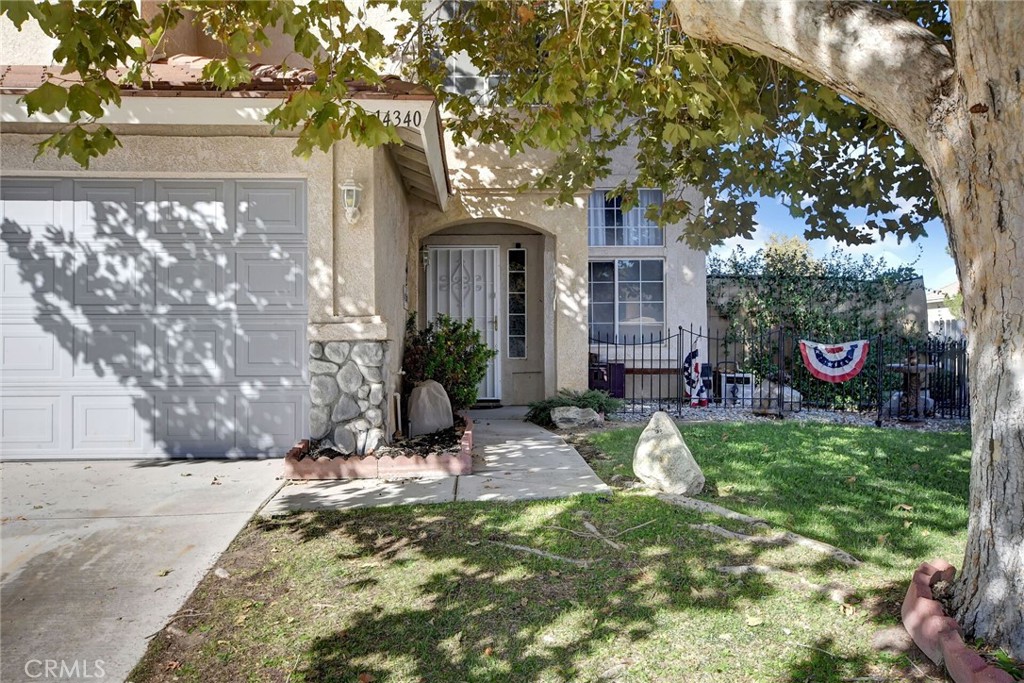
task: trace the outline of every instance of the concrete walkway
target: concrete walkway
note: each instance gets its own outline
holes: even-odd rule
[[[0,464],[2,568],[0,584],[0,680],[7,682],[45,680],[89,680],[122,681],[146,650],[149,635],[159,631],[179,608],[260,505],[279,488],[280,459],[259,461],[124,461],[8,462]]]
[[[474,473],[457,477],[407,479],[385,482],[373,480],[350,480],[298,483],[284,487],[259,513],[265,516],[281,515],[291,511],[332,509],[340,510],[364,507],[468,501],[510,501],[561,497],[583,493],[608,492],[609,488],[598,478],[576,450],[555,434],[522,420],[527,409],[521,407],[506,407],[497,409],[469,411],[474,424]]]

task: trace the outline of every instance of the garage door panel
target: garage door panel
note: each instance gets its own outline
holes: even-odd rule
[[[62,433],[61,406],[61,399],[60,395],[36,396],[25,396],[5,392],[0,401],[0,437],[5,449],[32,450],[54,450],[60,447],[59,441]]]
[[[143,253],[104,251],[82,253],[78,255],[74,272],[74,303],[80,305],[102,305],[116,307],[154,302],[154,285],[155,277],[152,255]]]
[[[0,328],[0,377],[4,381],[24,381],[60,379],[64,374],[67,352],[62,348],[58,337],[39,326],[35,321],[20,323],[5,322]]]
[[[301,438],[304,432],[305,398],[301,393],[269,393],[256,398],[241,396],[236,396],[236,413],[238,417],[239,429],[236,433],[236,447],[244,452],[257,452],[261,454],[282,455]]]
[[[91,321],[91,329],[77,329],[75,336],[74,368],[73,373],[77,378],[103,380],[113,379],[119,382],[129,377],[142,378],[152,374],[154,357],[153,327],[145,321],[133,322],[129,320],[111,319]]]
[[[152,416],[152,402],[145,396],[97,394],[77,394],[72,397],[72,448],[80,452],[98,455],[104,452],[137,452],[149,450],[146,428]]]
[[[200,242],[207,242],[232,237],[234,232],[228,219],[228,206],[225,201],[226,182],[208,180],[186,181],[166,181],[158,180],[155,184],[155,201],[148,205],[148,214],[155,227],[155,233],[163,239],[194,239]]]
[[[221,388],[202,392],[180,390],[161,395],[157,398],[154,438],[157,445],[166,452],[173,455],[224,454],[234,446],[234,433],[236,425],[234,418],[234,395],[227,389]]]
[[[71,279],[67,275],[73,268],[75,257],[71,252],[47,251],[43,245],[35,243],[0,244],[0,301],[6,311],[56,305],[73,299]]]
[[[297,248],[289,252],[273,253],[269,255],[265,252],[245,251],[235,254],[234,268],[231,274],[237,286],[234,298],[236,305],[261,310],[271,307],[287,307],[297,309],[305,306],[306,283],[305,270],[305,256]]]
[[[173,383],[206,380],[202,383],[216,385],[234,379],[232,368],[234,361],[234,325],[230,319],[210,319],[207,315],[169,317],[164,319],[156,333],[157,342],[156,365],[158,376]]]
[[[74,241],[79,244],[97,241],[112,242],[129,249],[141,246],[141,241],[153,233],[144,211],[146,201],[145,184],[141,181],[76,181],[74,185]]]
[[[241,181],[236,184],[237,226],[240,238],[257,238],[261,236],[271,236],[303,238],[305,234],[305,187],[301,181]]]
[[[5,179],[0,189],[0,207],[3,217],[2,235],[5,241],[22,239],[26,240],[33,236],[47,234],[63,226],[70,231],[71,225],[66,221],[65,182],[58,180],[49,181],[38,179],[29,180]]]
[[[300,322],[284,323],[271,323],[248,321],[241,324],[236,336],[236,348],[235,365],[236,375],[241,379],[249,377],[274,377],[302,379],[306,364],[305,324]]]
[[[224,262],[227,256],[212,257],[206,254],[196,257],[186,254],[176,254],[171,256],[169,262],[156,264],[156,300],[158,304],[177,305],[196,305],[217,306],[229,299]]]

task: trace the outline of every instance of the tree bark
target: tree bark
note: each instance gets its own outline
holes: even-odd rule
[[[936,37],[912,23],[860,2],[841,0],[810,2],[750,2],[743,0],[672,0],[683,30],[692,36],[755,50],[821,81],[853,99],[901,132],[918,150],[930,171],[961,282],[971,361],[972,456],[968,537],[962,572],[954,588],[956,616],[968,634],[982,638],[1018,658],[1024,658],[1024,101],[1024,40],[1024,3],[952,1],[951,11],[956,61]]]

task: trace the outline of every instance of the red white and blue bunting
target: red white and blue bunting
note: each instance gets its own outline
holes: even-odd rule
[[[708,398],[707,391],[702,379],[701,372],[701,365],[698,360],[699,354],[699,349],[693,349],[685,358],[683,362],[684,376],[684,381],[687,388],[687,393],[690,399],[690,405],[693,407],[703,407],[708,405]]]
[[[869,340],[860,340],[835,344],[822,344],[800,339],[799,344],[804,363],[813,376],[826,382],[835,383],[843,382],[853,378],[862,370],[868,355]]]

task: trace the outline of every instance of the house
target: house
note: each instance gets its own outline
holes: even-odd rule
[[[413,311],[421,321],[442,313],[474,321],[497,354],[481,387],[481,399],[516,405],[587,385],[589,333],[645,334],[705,321],[704,256],[675,241],[680,225],[661,233],[597,188],[569,205],[550,205],[546,193],[515,191],[538,165],[540,153],[510,159],[502,149],[472,143],[458,148],[445,136],[443,116],[431,91],[391,77],[380,90],[352,83],[349,97],[387,122],[400,120],[402,144],[367,150],[345,140],[307,159],[293,156],[294,137],[273,134],[263,119],[282,97],[312,76],[301,68],[262,67],[251,85],[228,93],[210,90],[200,74],[213,47],[193,25],[181,24],[165,40],[170,56],[152,60],[146,88],[122,90],[122,105],[104,117],[122,143],[85,170],[69,159],[37,154],[35,145],[62,125],[60,116],[28,115],[17,99],[49,77],[53,45],[37,29],[20,32],[0,19],[0,151],[2,346],[0,373],[0,445],[4,458],[279,456],[302,437],[330,438],[344,450],[370,451],[397,430],[404,322]],[[628,150],[623,150],[608,187],[630,173]]]
[[[949,307],[949,299],[960,293],[959,282],[954,282],[934,290],[926,290],[927,306],[928,332],[943,339],[960,340],[965,339],[965,323],[960,314],[954,314]]]

